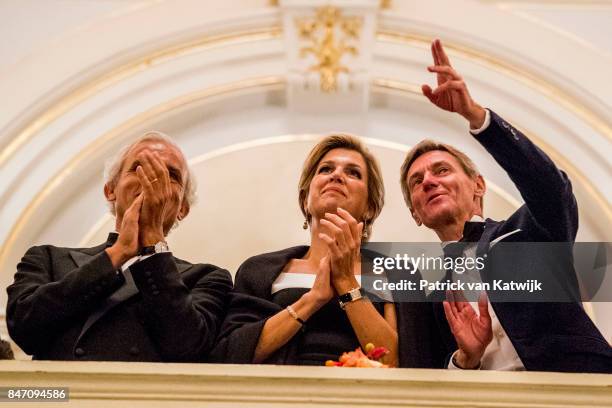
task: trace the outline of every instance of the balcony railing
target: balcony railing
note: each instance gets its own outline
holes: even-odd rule
[[[370,369],[249,365],[184,364],[95,362],[1,361],[0,366],[0,386],[17,388],[32,387],[61,387],[69,389],[69,402],[57,406],[112,406],[123,407],[188,406],[227,407],[231,406],[262,407],[498,407],[612,407],[612,375],[523,372],[461,371],[413,369]],[[38,401],[18,406],[41,406]]]

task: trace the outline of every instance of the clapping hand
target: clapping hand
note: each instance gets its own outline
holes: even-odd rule
[[[172,201],[173,194],[168,170],[157,153],[146,151],[139,155],[141,165],[137,167],[136,171],[143,190],[144,197],[139,224],[140,228],[140,232],[139,239],[142,247],[154,245],[158,242],[163,240],[166,234],[171,226],[163,225],[167,217],[167,212],[178,210],[172,206]]]
[[[362,221],[358,223],[350,213],[342,208],[337,208],[337,214],[326,213],[321,223],[328,232],[319,234],[319,236],[327,245],[329,249],[331,266],[331,278],[332,284],[338,294],[342,294],[348,292],[349,290],[359,286],[354,275],[355,267],[360,260],[360,256],[361,238],[364,225]]]
[[[322,306],[331,300],[335,295],[334,290],[330,282],[330,261],[329,256],[326,256],[321,259],[314,283],[312,288],[309,292],[317,305]]]
[[[119,230],[119,237],[116,243],[111,247],[106,249],[112,264],[115,268],[119,268],[122,264],[132,257],[137,255],[140,248],[139,241],[139,222],[141,209],[144,197],[141,193],[132,203],[125,212]]]

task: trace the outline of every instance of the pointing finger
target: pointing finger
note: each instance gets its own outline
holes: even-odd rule
[[[450,61],[442,45],[441,41],[438,38],[436,41],[436,46],[440,61],[442,65],[449,65],[450,67]]]
[[[436,41],[438,41],[437,39],[433,41],[431,45],[431,49],[433,60],[435,65],[440,65],[440,59],[438,55],[438,51],[436,45]]]

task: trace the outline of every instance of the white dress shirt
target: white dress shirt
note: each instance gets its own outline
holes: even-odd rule
[[[493,338],[486,348],[480,362],[480,369],[512,371],[519,371],[526,370],[512,343],[496,315],[490,301],[488,301],[488,309],[491,319]],[[481,282],[480,272],[475,268],[465,270],[460,279],[465,282]],[[462,255],[467,258],[475,258],[478,242],[466,246]],[[448,364],[448,369],[461,369],[452,363],[457,351],[455,351]],[[483,218],[475,214],[470,221],[473,222],[484,222]],[[477,314],[479,315],[478,302],[469,302]],[[442,242],[443,246],[455,241]],[[452,277],[455,278],[455,273]]]

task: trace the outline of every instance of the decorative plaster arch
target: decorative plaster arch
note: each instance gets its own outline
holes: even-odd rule
[[[434,37],[442,37],[474,94],[496,109],[519,127],[527,130],[572,176],[582,211],[581,235],[587,239],[609,240],[612,215],[609,156],[612,142],[612,83],[599,83],[598,78],[607,77],[610,58],[541,26],[475,2],[445,1],[417,2],[395,1],[391,9],[380,12],[370,75],[372,79],[371,112],[357,126],[349,116],[303,116],[296,122],[287,121],[284,96],[285,52],[279,9],[263,1],[236,0],[215,5],[215,13],[204,15],[192,12],[203,7],[199,0],[182,0],[156,3],[94,22],[16,65],[0,76],[0,88],[5,89],[3,108],[0,112],[0,208],[0,266],[4,272],[1,281],[5,287],[17,260],[29,245],[49,237],[46,228],[56,220],[74,221],[69,214],[76,209],[67,201],[80,193],[83,180],[101,181],[94,175],[101,169],[105,154],[146,127],[162,125],[165,117],[181,118],[181,109],[191,109],[196,100],[207,99],[215,104],[211,114],[218,120],[237,105],[247,113],[249,103],[262,107],[254,117],[246,116],[232,137],[217,127],[221,138],[212,133],[197,142],[188,130],[174,123],[179,141],[190,149],[189,158],[220,147],[261,137],[265,129],[274,135],[310,131],[295,126],[317,120],[313,130],[353,127],[357,133],[393,142],[410,144],[432,129],[443,135],[462,134],[462,124],[455,118],[427,112],[427,105],[418,99],[418,84],[432,80],[423,68],[430,63],[426,44]],[[520,199],[504,174],[483,156],[485,174],[511,196]],[[96,215],[86,221],[93,226],[104,206],[91,204],[96,197],[90,190],[91,199],[78,201],[82,209],[93,208]],[[260,131],[243,132],[248,120],[264,125]],[[83,237],[82,229],[65,238],[76,243]],[[207,111],[199,119],[190,113],[193,124],[207,122]],[[572,56],[571,64],[558,64],[559,56]],[[269,125],[274,114],[281,118],[276,125]],[[467,150],[476,152],[476,146],[467,143]],[[394,124],[384,128],[387,118]]]

